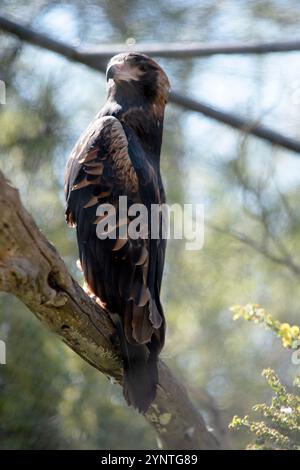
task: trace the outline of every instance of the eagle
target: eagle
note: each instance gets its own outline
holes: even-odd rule
[[[151,206],[156,205],[161,206],[165,204],[165,194],[160,171],[160,158],[163,130],[164,113],[170,87],[168,77],[156,61],[144,54],[131,52],[116,55],[109,61],[106,72],[107,98],[104,105],[77,142],[68,160],[65,175],[66,219],[69,226],[76,227],[79,256],[87,290],[100,301],[110,314],[116,327],[119,348],[123,363],[123,391],[126,401],[141,413],[145,413],[155,397],[158,381],[158,356],[164,344],[165,336],[165,320],[160,295],[165,256],[166,240],[162,233],[162,218],[160,213],[158,236],[151,238]],[[126,196],[128,207],[133,204],[142,204],[148,211],[146,231],[141,227],[140,236],[130,237],[127,229],[133,218],[128,215],[118,218],[115,228],[116,237],[98,237],[97,225],[104,215],[97,217],[97,206],[105,204],[113,205],[118,215],[120,211],[120,196]],[[120,235],[120,229],[127,230],[125,237]]]

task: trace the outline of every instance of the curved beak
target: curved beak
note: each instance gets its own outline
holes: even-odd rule
[[[106,74],[106,78],[107,80],[116,78],[117,76],[121,74],[121,70],[122,66],[121,64],[112,64],[107,70]]]
[[[117,63],[112,63],[108,68],[106,73],[106,77],[107,81],[110,79],[112,79],[116,81],[131,81],[131,80],[135,81],[139,80],[140,74],[140,73],[137,68],[132,67],[128,63],[124,62],[115,62]]]

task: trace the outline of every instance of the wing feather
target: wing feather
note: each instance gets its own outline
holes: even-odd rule
[[[133,343],[145,343],[150,341],[153,331],[163,324],[163,314],[159,300],[155,276],[157,268],[161,269],[160,241],[144,239],[135,240],[122,238],[101,240],[96,236],[96,207],[103,202],[113,204],[118,211],[118,197],[125,194],[128,198],[128,203],[143,202],[149,210],[152,203],[161,203],[159,183],[157,173],[147,159],[144,151],[136,137],[125,124],[111,116],[98,116],[79,140],[69,158],[65,179],[65,190],[67,202],[66,217],[69,224],[76,227],[81,264],[88,286],[108,307],[113,312],[120,312],[123,318],[127,340]],[[152,224],[149,217],[149,230]]]

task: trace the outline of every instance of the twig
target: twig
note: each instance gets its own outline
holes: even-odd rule
[[[298,277],[300,276],[300,266],[293,261],[290,256],[279,256],[272,252],[266,244],[261,244],[256,240],[245,234],[241,232],[224,228],[217,226],[210,222],[205,223],[212,229],[218,232],[231,237],[249,246],[261,254],[268,259],[275,263],[285,267],[289,269],[292,273]]]

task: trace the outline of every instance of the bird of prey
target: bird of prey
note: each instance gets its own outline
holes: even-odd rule
[[[128,204],[141,203],[150,211],[152,204],[162,205],[166,200],[160,172],[160,157],[163,129],[164,112],[170,87],[168,77],[159,65],[146,55],[137,53],[122,53],[113,57],[108,64],[106,75],[108,92],[106,103],[79,139],[69,158],[65,174],[66,218],[69,226],[76,226],[79,256],[86,284],[90,292],[100,300],[111,314],[116,326],[119,347],[123,361],[123,390],[126,401],[140,412],[145,413],[155,397],[158,380],[157,359],[164,343],[165,333],[165,321],[160,298],[166,243],[160,229],[158,237],[151,237],[151,218],[149,214],[147,236],[134,237],[99,238],[96,231],[97,221],[96,210],[99,204],[110,203],[119,211],[119,196],[127,196]],[[131,218],[127,216],[117,223],[116,230],[129,223]]]

